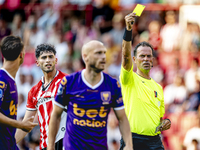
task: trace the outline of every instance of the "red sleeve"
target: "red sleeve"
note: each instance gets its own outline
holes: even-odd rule
[[[32,95],[33,93],[33,89],[31,89],[28,94],[27,105],[26,104],[27,110],[37,110],[36,105],[35,107],[36,98]]]

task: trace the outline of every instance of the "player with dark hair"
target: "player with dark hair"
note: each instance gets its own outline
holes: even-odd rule
[[[2,39],[1,44],[1,51],[4,58],[3,66],[0,70],[0,149],[5,150],[18,150],[14,136],[17,128],[24,130],[28,132],[34,127],[38,124],[36,123],[32,123],[33,119],[31,116],[22,122],[16,120],[17,113],[18,97],[17,89],[15,81],[15,77],[18,70],[24,59],[24,46],[20,38],[19,37],[11,36],[7,36]]]
[[[6,60],[11,61],[12,61],[16,60],[19,55],[23,50],[24,47],[23,42],[22,42],[20,37],[10,36],[8,36],[4,38],[1,43],[1,50],[2,54]],[[20,63],[23,63],[23,58],[22,60],[21,58],[22,62]]]
[[[40,44],[42,45],[38,45],[35,51],[35,55],[37,59],[41,56],[39,55],[43,55],[41,54],[45,52],[50,52],[54,54],[55,55],[56,55],[56,51],[54,46],[49,44]]]
[[[137,67],[137,71],[133,73],[133,63],[131,54],[132,44],[131,46],[132,34],[132,24],[135,20],[136,15],[133,12],[125,17],[126,27],[123,39],[122,48],[122,64],[120,76],[120,80],[122,87],[122,91],[126,113],[130,124],[132,135],[133,146],[134,150],[164,150],[160,136],[159,136],[161,132],[170,128],[171,124],[170,120],[162,118],[165,112],[164,100],[163,91],[162,87],[151,78],[149,73],[151,68],[153,64],[153,49],[151,45],[146,42],[142,42],[137,45],[134,50],[134,54],[133,59]],[[122,137],[121,144],[121,150],[126,145]]]
[[[36,63],[38,67],[40,67],[43,72],[44,75],[40,81],[29,91],[27,103],[27,108],[24,119],[24,121],[27,117],[36,115],[37,112],[38,116],[38,120],[40,125],[40,130],[41,134],[40,139],[40,149],[45,150],[47,146],[48,142],[48,134],[49,122],[51,115],[53,107],[54,100],[61,80],[66,74],[60,71],[56,70],[55,66],[57,62],[56,53],[55,47],[49,44],[42,44],[37,46],[35,53],[37,59]],[[66,112],[63,112],[62,114],[60,127],[54,129],[57,130],[58,128],[58,134],[57,134],[55,142],[56,142],[55,147],[56,150],[62,150],[62,145],[63,147],[62,141],[65,132]],[[25,137],[24,136],[28,133],[18,130],[17,130],[16,134],[16,138],[17,142],[18,142]]]
[[[119,121],[119,127],[122,135],[126,143],[126,147],[124,149],[128,150],[132,150],[132,145],[130,129],[129,125],[124,109],[120,86],[117,80],[112,78],[108,75],[102,72],[104,70],[106,62],[106,49],[103,43],[96,41],[91,41],[83,45],[82,52],[82,57],[86,65],[86,69],[83,70],[64,77],[61,82],[56,98],[49,126],[48,150],[54,150],[54,143],[57,130],[55,130],[59,124],[60,120],[60,116],[64,109],[67,105],[67,114],[66,131],[65,136],[63,140],[63,145],[66,150],[107,150],[107,121],[109,112],[112,107]]]

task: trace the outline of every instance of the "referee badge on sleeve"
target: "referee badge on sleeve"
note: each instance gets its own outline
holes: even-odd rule
[[[154,91],[154,92],[156,99],[158,95],[157,96],[157,91]]]

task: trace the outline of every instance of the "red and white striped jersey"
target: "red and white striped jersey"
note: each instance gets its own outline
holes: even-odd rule
[[[41,131],[40,138],[40,149],[47,147],[48,139],[49,123],[52,110],[53,110],[53,106],[55,99],[55,98],[60,82],[62,79],[66,74],[62,73],[61,71],[57,71],[56,75],[49,85],[44,89],[43,90],[44,77],[34,86],[32,88],[29,92],[28,95],[27,106],[27,110],[34,111],[32,110],[37,110],[38,114],[38,119],[40,126],[40,133]],[[61,117],[61,120],[60,125],[56,138],[56,142],[63,138],[65,133],[66,127],[66,120],[67,114],[64,110]]]

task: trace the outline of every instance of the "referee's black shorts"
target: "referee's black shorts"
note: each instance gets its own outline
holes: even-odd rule
[[[59,141],[55,143],[55,150],[63,150],[63,139],[60,139]],[[47,148],[43,148],[42,150],[47,150]]]
[[[132,133],[132,137],[133,147],[134,150],[164,150],[164,147],[161,140],[160,135],[153,136],[149,136],[141,135],[134,133]],[[125,146],[124,140],[122,139],[121,138],[120,145],[120,150],[124,150],[123,149]]]

